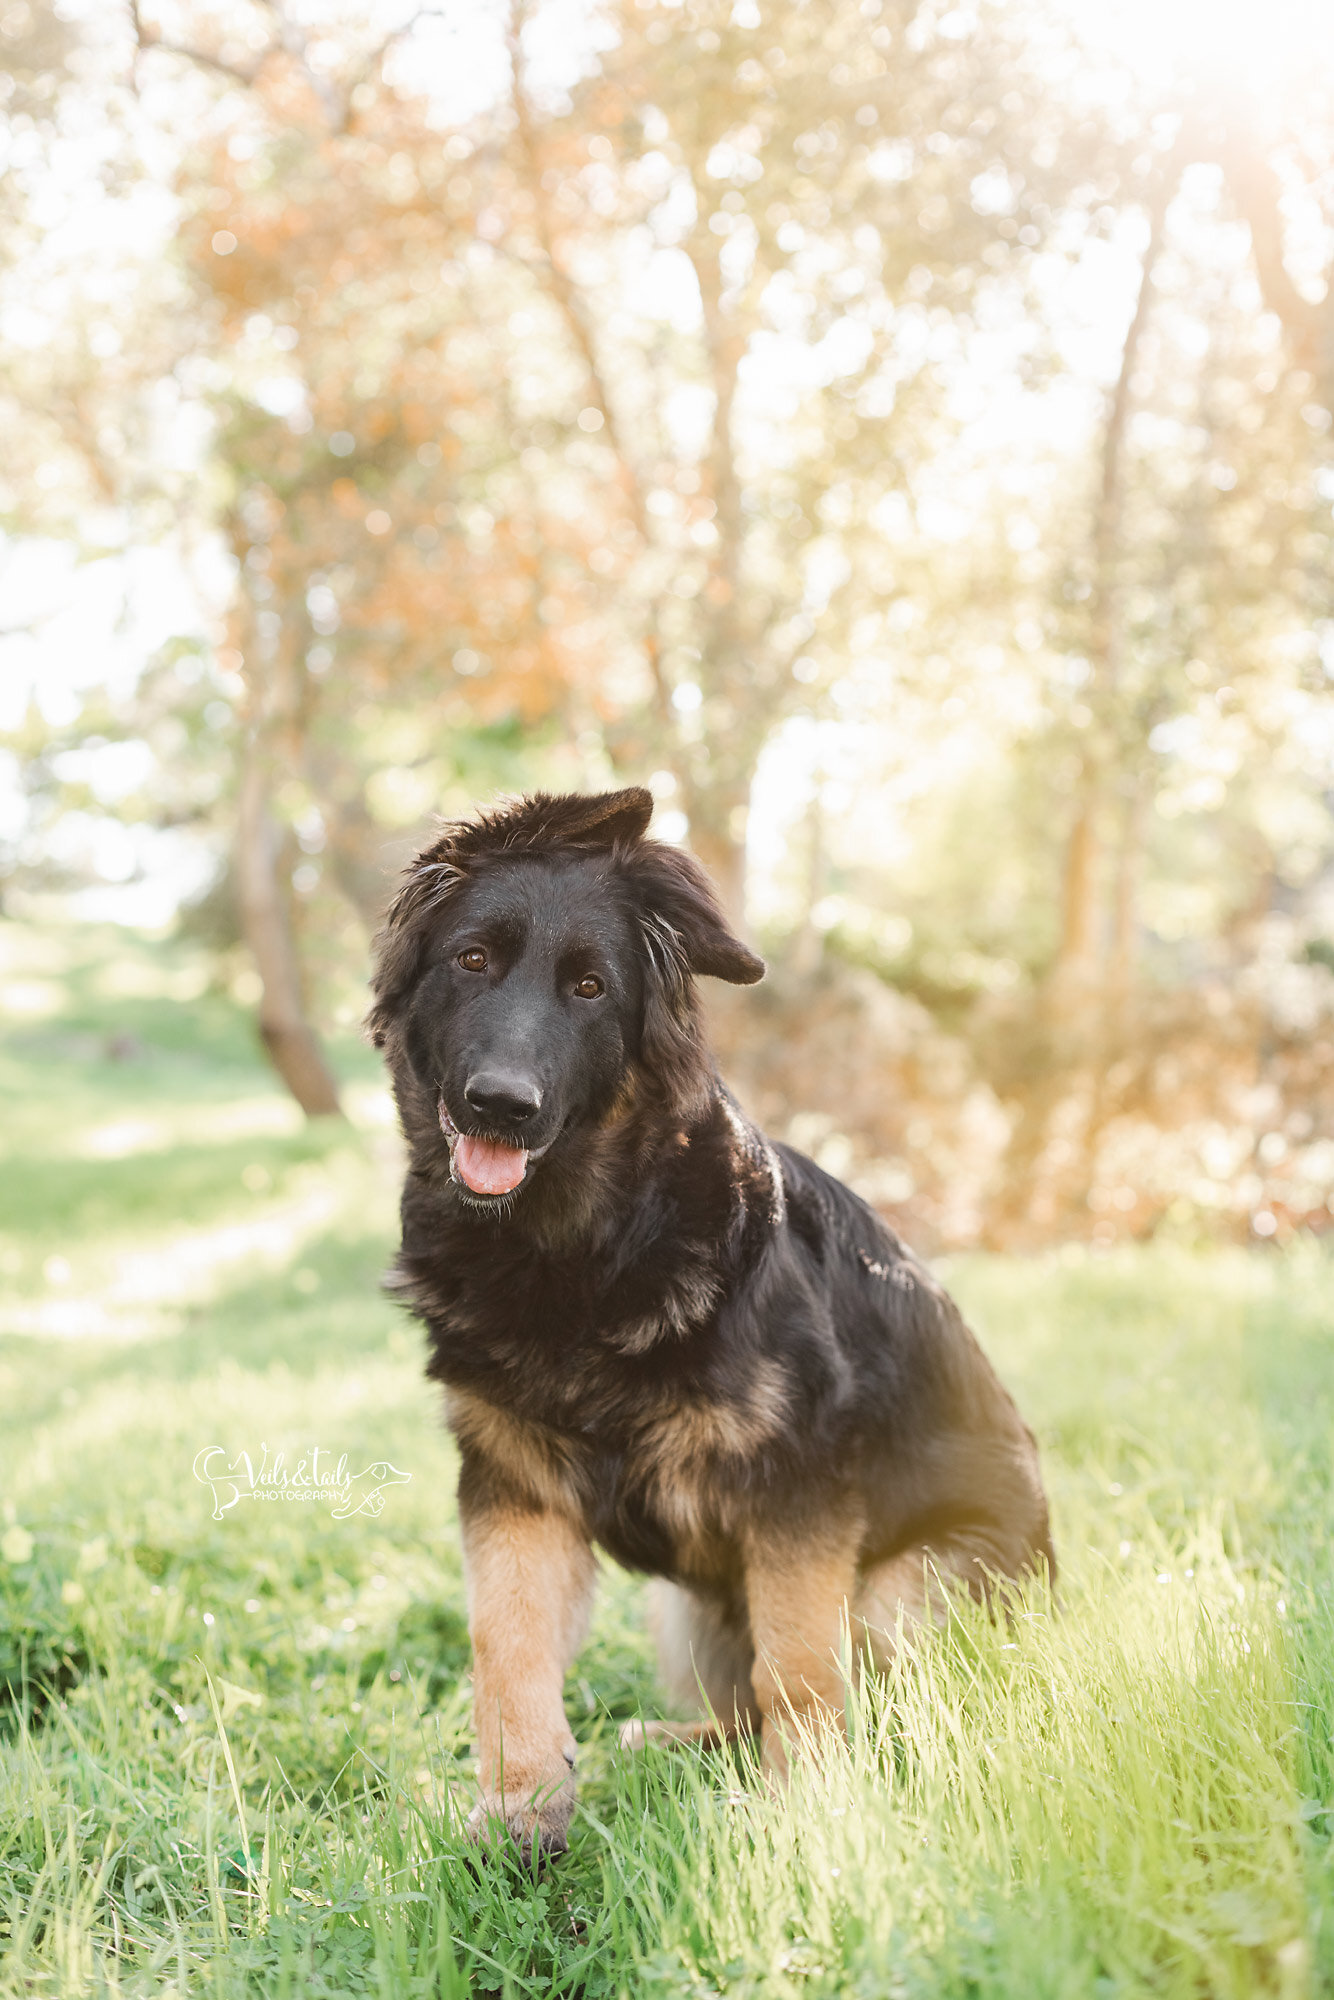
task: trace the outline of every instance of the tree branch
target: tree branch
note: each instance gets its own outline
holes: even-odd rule
[[[1225,177],[1241,215],[1249,227],[1256,272],[1265,306],[1277,316],[1287,331],[1296,363],[1328,388],[1332,360],[1321,308],[1302,296],[1288,270],[1284,256],[1284,228],[1281,210],[1282,184],[1271,162],[1258,151],[1251,139],[1232,130],[1221,148]]]
[[[1162,251],[1167,211],[1179,181],[1183,157],[1176,151],[1164,161],[1151,190],[1148,211],[1149,230],[1135,302],[1123,342],[1119,373],[1108,402],[1101,458],[1101,474],[1092,527],[1093,587],[1089,639],[1091,678],[1089,693],[1097,734],[1085,739],[1080,759],[1075,818],[1068,837],[1064,861],[1060,941],[1048,980],[1048,999],[1055,1016],[1065,1015],[1067,1027],[1093,1025],[1089,1005],[1099,959],[1101,870],[1108,764],[1116,728],[1114,701],[1121,674],[1124,628],[1122,575],[1126,443],[1133,396],[1133,383],[1151,307],[1156,268]]]
[[[741,506],[741,487],[736,470],[731,427],[740,358],[745,343],[727,328],[722,309],[722,272],[716,241],[698,228],[685,247],[700,289],[706,350],[715,398],[710,437],[709,470],[718,534],[715,557],[711,565],[711,586],[720,632],[729,645],[735,640],[740,579],[740,552],[744,529]]]
[[[1149,230],[1134,309],[1125,334],[1118,376],[1108,406],[1102,455],[1101,477],[1092,538],[1095,571],[1092,646],[1094,671],[1107,685],[1115,682],[1119,665],[1119,561],[1124,503],[1126,437],[1132,401],[1132,384],[1150,311],[1156,268],[1161,254],[1167,210],[1178,185],[1180,166],[1175,157],[1165,162],[1151,193],[1148,212]]]
[[[308,38],[288,17],[280,0],[259,0],[274,21],[279,46],[301,70],[323,109],[332,129],[339,129],[345,110],[333,88],[311,63],[308,54]]]
[[[415,9],[404,22],[386,34],[379,43],[365,57],[344,89],[341,120],[337,128],[340,137],[350,129],[354,107],[353,101],[356,92],[380,66],[392,47],[411,33],[425,19],[448,19],[447,9],[438,6],[422,5]]]
[[[591,405],[602,415],[605,440],[615,459],[620,487],[631,519],[644,550],[653,543],[643,484],[624,440],[601,367],[589,315],[578,288],[557,254],[556,231],[546,190],[532,106],[524,87],[520,38],[524,0],[514,0],[507,36],[511,69],[511,100],[524,161],[527,188],[532,198],[537,237],[543,261],[539,276],[557,307],[585,366]],[[642,644],[653,693],[653,709],[669,740],[675,733],[671,693],[663,667],[656,612],[652,610]]]
[[[155,50],[175,55],[241,83],[248,88],[253,86],[273,50],[272,46],[265,49],[249,67],[233,64],[208,51],[170,40],[144,22],[138,0],[128,0],[130,18],[137,50],[143,54]]]
[[[531,103],[524,88],[520,42],[522,4],[516,4],[511,14],[508,36],[511,70],[511,100],[526,170],[527,188],[533,199],[537,233],[548,289],[585,364],[592,406],[601,414],[607,442],[617,460],[619,480],[634,524],[645,546],[651,539],[643,486],[627,450],[600,365],[589,316],[577,286],[557,255],[556,234],[546,189]]]

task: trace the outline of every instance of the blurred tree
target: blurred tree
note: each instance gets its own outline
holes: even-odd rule
[[[1017,1109],[993,1224],[999,1235],[1085,1226],[1106,1133],[1134,1105],[1171,1125],[1173,1107],[1154,1081],[1154,1062],[1199,1032],[1198,997],[1178,982],[1175,1006],[1142,985],[1150,964],[1141,905],[1152,815],[1179,813],[1180,780],[1164,782],[1163,753],[1224,724],[1233,738],[1225,763],[1231,782],[1204,790],[1225,828],[1232,861],[1215,876],[1232,906],[1212,911],[1234,993],[1280,887],[1264,830],[1266,799],[1243,781],[1245,739],[1256,759],[1285,758],[1275,711],[1281,687],[1291,704],[1322,695],[1328,682],[1315,635],[1329,612],[1330,533],[1315,509],[1334,385],[1322,356],[1334,323],[1294,280],[1283,261],[1282,192],[1294,180],[1283,139],[1233,115],[1220,125],[1189,111],[1172,119],[1145,117],[1147,131],[1174,123],[1179,136],[1153,178],[1140,280],[1105,421],[1087,557],[1062,579],[1071,604],[1056,626],[1064,661],[1078,668],[1060,723],[1074,774],[1074,817],[1066,841],[1059,941],[1038,992],[1038,1015],[1023,1022],[1006,1082]],[[1225,187],[1250,225],[1250,271],[1232,254],[1212,267],[1200,244],[1221,244],[1219,197]],[[1327,175],[1331,104],[1308,122],[1306,200],[1317,208]],[[1254,310],[1253,281],[1283,326],[1294,366],[1274,366],[1273,340]],[[1176,280],[1164,305],[1174,323],[1159,340],[1149,330],[1162,268]],[[1193,187],[1174,243],[1165,225],[1184,170]],[[1319,808],[1312,828],[1319,854],[1334,857],[1334,826]],[[1254,1019],[1238,1034],[1247,1041],[1264,1032]],[[1322,132],[1324,166],[1309,138]]]
[[[337,877],[365,916],[379,904],[377,774],[356,751],[367,696],[416,716],[418,729],[586,710],[618,769],[673,768],[695,843],[736,906],[743,896],[746,803],[756,760],[776,721],[822,672],[809,641],[832,663],[860,621],[864,643],[895,585],[869,562],[877,507],[909,484],[914,457],[929,447],[934,362],[984,285],[1036,243],[1053,210],[1011,164],[1026,152],[1040,81],[1025,74],[1022,46],[992,24],[966,39],[892,12],[870,29],[843,4],[807,10],[780,48],[712,2],[703,8],[622,11],[616,49],[568,99],[542,100],[527,75],[524,11],[512,16],[510,100],[476,134],[439,135],[427,104],[393,89],[379,48],[304,31],[274,13],[238,52],[217,23],[209,41],[168,40],[136,13],[139,48],[193,61],[242,90],[235,111],[187,165],[185,251],[203,299],[209,351],[230,356],[216,449],[239,584],[231,652],[249,687],[236,868],[241,914],[266,987],[261,1025],[271,1048],[302,1048],[284,1070],[310,1108],[331,1104],[331,1084],[315,1087],[273,802],[276,770],[314,794]],[[657,270],[657,310],[639,301],[644,264]]]
[[[1162,200],[1145,204],[1138,273],[1094,451],[1068,462],[1031,537],[1035,562],[1027,577],[1001,560],[996,578],[1032,652],[1011,654],[1014,722],[994,709],[998,740],[939,801],[910,847],[912,882],[899,904],[914,920],[911,958],[869,954],[967,1042],[980,1075],[1006,1104],[1011,1130],[983,1206],[992,1239],[1012,1243],[1117,1226],[1147,1227],[1178,1199],[1171,1173],[1142,1195],[1119,1181],[1131,1131],[1139,1153],[1134,1176],[1150,1180],[1148,1132],[1237,1130],[1236,1155],[1254,1173],[1253,1148],[1279,1142],[1251,1119],[1296,1127],[1313,1115],[1287,1088],[1310,1089],[1310,1077],[1289,1061],[1281,982],[1258,967],[1281,953],[1305,950],[1334,848],[1328,801],[1328,680],[1321,640],[1333,546],[1321,495],[1324,432],[1309,404],[1310,376],[1285,364],[1277,326],[1256,311],[1254,278],[1215,166],[1193,159],[1194,142],[1160,154]],[[1317,980],[1301,987],[1313,1021],[1332,1003]]]
[[[738,911],[743,903],[747,807],[758,755],[784,715],[838,670],[850,650],[870,652],[904,583],[885,558],[884,508],[907,498],[945,423],[943,365],[975,331],[989,291],[1007,287],[1051,229],[1063,173],[1054,166],[1063,121],[1046,64],[997,5],[945,18],[911,0],[824,0],[785,13],[781,36],[758,10],[715,0],[613,7],[607,17],[609,50],[569,96],[537,90],[525,48],[533,9],[519,0],[510,35],[512,129],[491,183],[508,253],[525,264],[553,302],[586,385],[585,421],[624,509],[622,643],[641,663],[642,705],[614,723],[608,746],[622,763],[664,758],[676,775],[693,843]]]
[[[1334,254],[1328,249],[1334,224],[1334,88],[1327,68],[1315,61],[1303,76],[1292,78],[1286,100],[1263,116],[1243,89],[1210,116],[1197,114],[1194,130],[1200,152],[1221,162],[1229,191],[1249,232],[1255,270],[1265,305],[1282,324],[1293,365],[1307,377],[1312,400],[1309,422],[1319,438],[1328,436],[1334,405]]]
[[[157,149],[135,120],[103,18],[39,0],[17,0],[0,14],[0,155],[0,570],[10,616],[0,620],[0,636],[27,641],[30,659],[79,592],[82,572],[99,565],[106,594],[119,598],[127,624],[137,556],[172,541],[183,561],[198,518],[191,475],[172,446],[185,399],[175,370],[190,346],[176,269],[163,255],[163,192],[155,179]],[[218,760],[201,712],[221,691],[196,654],[165,704],[148,691],[120,701],[98,688],[79,705],[73,683],[87,677],[58,656],[54,672],[15,675],[5,694],[27,680],[33,697],[6,737],[16,774],[0,854],[0,887],[84,887],[90,859],[114,849],[128,874],[136,836],[209,820]],[[34,605],[33,572],[50,578]]]
[[[264,985],[260,1029],[280,1071],[308,1111],[334,1110],[337,1097],[305,1006],[293,878],[309,892],[321,864],[294,854],[284,824],[327,857],[334,880],[367,924],[376,921],[385,893],[384,840],[437,802],[442,745],[453,740],[452,776],[463,740],[568,711],[578,670],[583,540],[598,518],[595,504],[572,515],[524,472],[512,431],[506,345],[479,337],[475,308],[488,280],[468,182],[456,169],[471,144],[443,141],[421,100],[402,97],[383,80],[384,43],[372,51],[319,41],[276,27],[238,74],[245,91],[211,145],[190,155],[181,185],[189,216],[180,241],[203,308],[202,343],[229,364],[213,386],[218,514],[237,569],[226,661],[245,687],[234,857],[238,912]],[[226,74],[226,42],[209,49],[173,42],[168,52]],[[165,47],[140,19],[141,47]]]

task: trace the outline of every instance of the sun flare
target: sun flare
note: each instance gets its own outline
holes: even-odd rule
[[[1253,99],[1282,100],[1315,81],[1334,88],[1334,7],[1326,0],[1112,0],[1072,0],[1080,29],[1090,46],[1120,58],[1149,83],[1186,84],[1199,99],[1242,96]]]

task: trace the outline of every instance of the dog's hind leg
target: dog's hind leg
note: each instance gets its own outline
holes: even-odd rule
[[[869,1567],[861,1574],[854,1603],[854,1637],[880,1667],[887,1666],[912,1646],[914,1635],[925,1627],[938,1627],[946,1623],[950,1595],[965,1595],[982,1602],[990,1601],[997,1580],[1016,1568],[1012,1550],[1000,1548],[994,1533],[963,1528],[928,1545],[917,1544]]]
[[[650,1621],[657,1649],[660,1677],[668,1694],[682,1706],[704,1706],[708,1713],[695,1721],[635,1721],[621,1731],[622,1746],[634,1750],[652,1742],[717,1744],[759,1726],[752,1684],[753,1646],[745,1611],[720,1599],[709,1598],[657,1579],[650,1590]]]

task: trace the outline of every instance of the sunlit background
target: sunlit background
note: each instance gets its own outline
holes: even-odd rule
[[[165,939],[161,990],[248,1007],[299,1111],[384,1117],[351,1047],[371,934],[393,873],[431,819],[503,790],[650,783],[664,837],[691,843],[772,961],[768,986],[716,1009],[724,1066],[765,1121],[846,1175],[927,1247],[1170,1234],[1273,1241],[1329,1227],[1334,1206],[1334,10],[1320,0],[1043,0],[919,5],[913,0],[533,0],[533,5],[0,0],[6,72],[0,199],[0,997],[36,1031],[60,1004],[50,973],[125,927]]]

